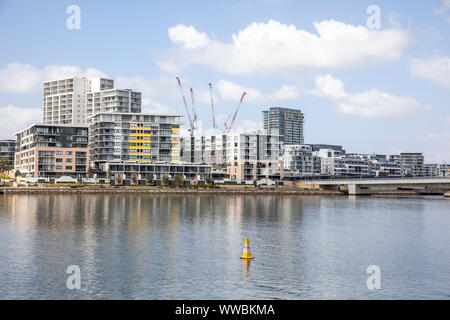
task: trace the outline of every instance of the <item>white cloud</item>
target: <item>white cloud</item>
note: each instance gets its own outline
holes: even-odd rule
[[[11,63],[0,70],[0,92],[13,93],[21,93],[36,92],[41,90],[42,82],[49,80],[73,76],[87,76],[91,77],[100,76],[106,76],[103,72],[92,68],[84,70],[78,67],[72,66],[62,66],[52,65],[40,68],[27,64],[15,63]]]
[[[448,24],[449,23],[450,25],[450,0],[441,0],[441,7],[434,10],[436,14],[444,16]]]
[[[450,88],[450,58],[443,56],[435,55],[435,56],[428,58],[423,59],[413,58],[410,59],[410,73],[414,76],[427,80],[431,81],[437,85],[443,87]]]
[[[450,132],[428,132],[424,134],[415,136],[413,142],[416,149],[422,150],[426,154],[426,163],[441,163],[445,162],[450,163]]]
[[[0,139],[15,139],[14,134],[19,131],[24,129],[33,123],[37,123],[42,121],[42,109],[38,108],[31,108],[12,106],[14,105],[9,105],[0,107]]]
[[[158,64],[164,71],[177,72],[190,65],[202,65],[225,73],[238,74],[290,71],[294,69],[313,68],[332,68],[336,69],[351,68],[373,62],[384,62],[396,60],[402,56],[402,52],[411,39],[407,32],[399,29],[370,30],[363,26],[355,26],[332,20],[327,20],[314,23],[316,33],[298,29],[293,25],[287,25],[270,19],[269,23],[253,23],[232,36],[232,42],[223,42],[210,38],[204,33],[199,32],[192,26],[179,25],[169,29],[169,37],[178,47],[168,51],[163,59]]]
[[[339,113],[369,117],[398,116],[411,114],[418,111],[431,109],[430,105],[425,105],[409,97],[402,97],[396,96],[374,89],[364,92],[353,94],[347,93],[341,80],[333,78],[330,74],[317,76],[315,81],[317,88],[316,95],[324,97],[332,101]]]
[[[182,46],[184,48],[191,49],[195,49],[207,45],[210,40],[208,36],[204,33],[198,32],[194,27],[190,26],[188,27],[184,25],[180,24],[176,26],[169,29],[168,31],[171,41]]]
[[[263,93],[259,90],[253,88],[245,87],[238,85],[233,82],[225,80],[221,80],[217,83],[216,87],[221,99],[229,101],[239,101],[239,100],[244,90],[247,94],[245,98],[249,103],[262,103],[275,102],[285,100],[289,100],[298,99],[301,95],[299,88],[294,86],[284,85],[274,92],[270,93]]]

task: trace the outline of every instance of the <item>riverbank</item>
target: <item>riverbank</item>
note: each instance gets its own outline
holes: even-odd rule
[[[182,188],[141,187],[114,187],[105,186],[101,187],[83,187],[79,188],[63,187],[16,187],[0,188],[0,193],[9,194],[48,194],[52,193],[63,194],[82,194],[105,193],[132,193],[155,194],[181,194],[185,195],[212,194],[265,194],[270,195],[274,194],[279,195],[316,195],[339,196],[344,195],[344,192],[323,190],[304,190],[292,188],[271,188],[241,187],[222,187],[217,189],[203,188],[196,189]]]

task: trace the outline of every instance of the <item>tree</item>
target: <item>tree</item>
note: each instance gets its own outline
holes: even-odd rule
[[[182,175],[180,174],[176,174],[174,177],[174,185],[178,188],[183,186],[184,179]]]
[[[134,184],[138,184],[138,174],[135,172],[134,171],[131,175],[131,179]]]
[[[13,167],[9,162],[7,158],[1,158],[0,161],[0,175],[2,176],[3,184],[6,177],[6,172],[7,172],[13,169]]]
[[[123,178],[121,173],[120,173],[118,174],[117,175],[115,180],[115,184],[118,185],[122,185],[123,183]]]
[[[150,173],[147,177],[146,181],[147,185],[153,185],[154,183],[154,174],[152,173]]]
[[[169,180],[167,176],[168,175],[164,175],[162,178],[161,183],[163,186],[168,186],[169,184]]]
[[[108,168],[107,174],[107,178],[110,179],[111,179],[111,178],[113,175],[111,168]]]
[[[210,175],[206,176],[205,181],[207,184],[212,184],[212,180],[210,176],[208,176]]]
[[[92,175],[93,170],[91,166],[88,166],[88,169],[86,173],[86,178],[89,179]]]

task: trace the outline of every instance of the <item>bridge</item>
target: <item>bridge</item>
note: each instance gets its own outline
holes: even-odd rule
[[[372,178],[328,179],[323,179],[303,180],[299,183],[314,189],[316,188],[328,190],[347,190],[349,195],[370,195],[373,189],[382,190],[389,190],[393,191],[401,189],[410,188],[426,190],[439,190],[439,192],[443,194],[450,191],[450,177],[445,178]]]

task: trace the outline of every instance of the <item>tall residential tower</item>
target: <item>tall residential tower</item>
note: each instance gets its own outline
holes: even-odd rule
[[[279,135],[284,145],[300,145],[304,144],[304,135],[303,131],[304,115],[301,110],[276,107],[272,107],[267,110],[263,111],[264,129],[268,135]]]

